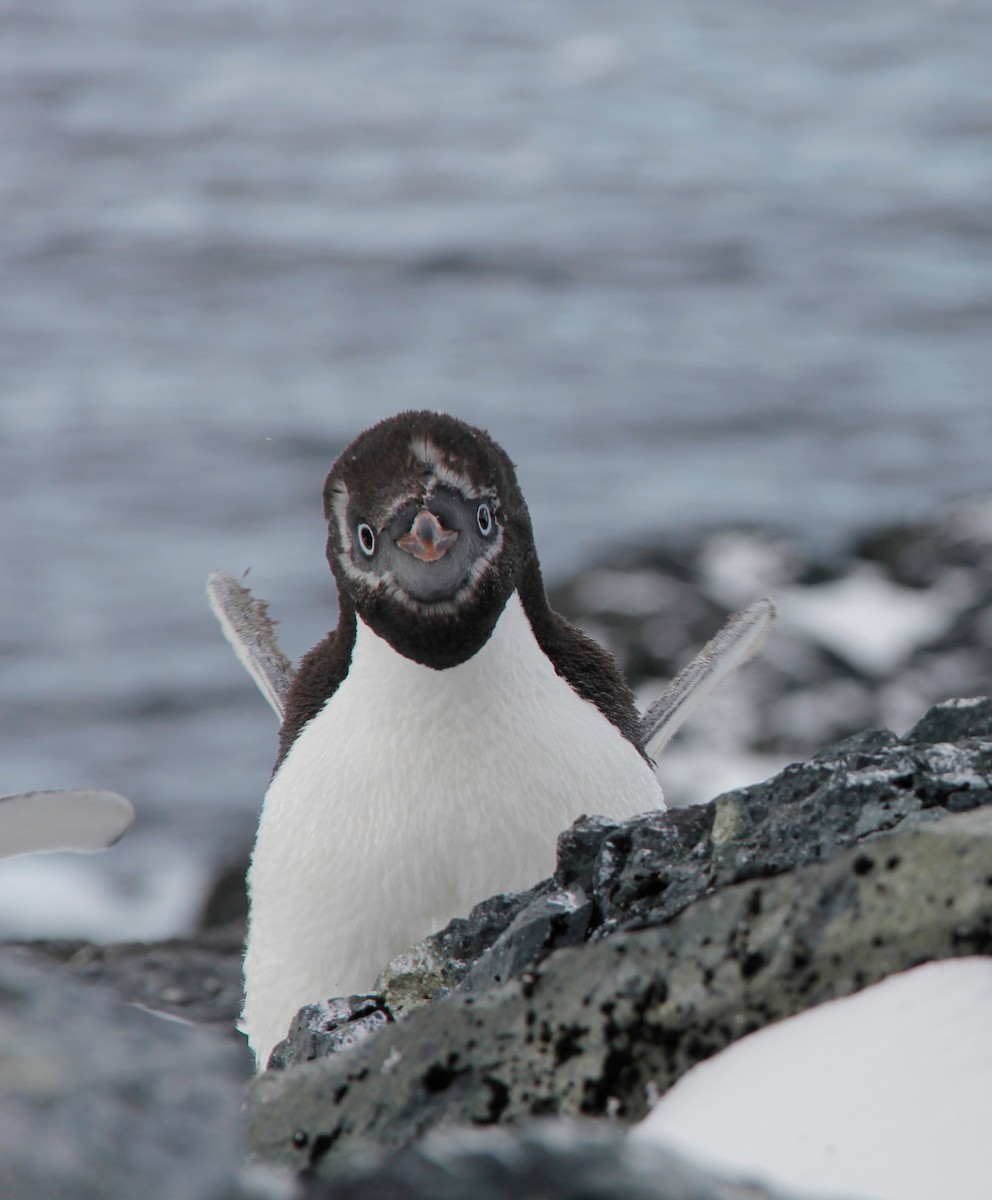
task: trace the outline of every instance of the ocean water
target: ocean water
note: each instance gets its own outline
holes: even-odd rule
[[[771,0],[602,6],[554,0],[513,7],[476,0],[354,3],[127,0],[2,0],[0,162],[0,792],[86,784],[121,790],[139,809],[137,826],[114,852],[96,859],[23,860],[0,865],[0,931],[158,935],[190,922],[212,869],[249,837],[275,751],[275,721],[220,638],[202,597],[208,570],[250,571],[249,584],[271,603],[286,650],[297,657],[334,624],[334,597],[323,555],[321,481],[338,450],[372,420],[409,407],[441,408],[489,428],[518,464],[548,577],[559,578],[616,549],[696,524],[773,523],[815,547],[841,546],[856,530],[989,489],[992,436],[992,10],[980,0],[787,5]]]

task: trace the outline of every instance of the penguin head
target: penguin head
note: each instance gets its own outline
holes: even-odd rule
[[[342,594],[350,599],[358,616],[403,655],[439,669],[468,659],[484,644],[535,552],[529,515],[509,457],[485,432],[444,414],[410,411],[383,421],[361,434],[342,453],[326,479],[323,504],[329,528],[327,556]]]

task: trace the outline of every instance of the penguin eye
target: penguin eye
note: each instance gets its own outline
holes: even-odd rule
[[[357,533],[360,548],[362,552],[366,557],[370,557],[375,553],[376,541],[375,533],[371,526],[366,523],[358,524]]]
[[[493,527],[493,518],[491,510],[487,504],[483,503],[478,506],[476,517],[479,530],[484,536],[488,536],[491,532]]]

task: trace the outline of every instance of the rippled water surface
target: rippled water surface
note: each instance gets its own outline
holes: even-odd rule
[[[488,427],[517,460],[549,575],[560,576],[610,548],[692,523],[754,520],[788,526],[811,544],[839,544],[852,530],[989,488],[992,405],[992,10],[982,1],[783,4],[775,1],[587,4],[555,0],[506,7],[477,0],[355,3],[127,0],[3,0],[0,149],[0,600],[0,792],[86,783],[124,790],[142,813],[115,867],[139,911],[157,911],[156,865],[209,862],[250,828],[274,753],[275,723],[221,641],[201,597],[208,569],[251,570],[253,587],[272,602],[287,649],[297,656],[334,622],[319,503],[323,475],[342,444],[373,419],[410,406],[441,407]]]

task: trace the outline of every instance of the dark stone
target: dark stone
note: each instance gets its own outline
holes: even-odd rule
[[[955,742],[971,738],[992,740],[992,699],[984,696],[970,699],[952,699],[932,707],[907,734],[904,740],[910,743],[930,743]]]
[[[335,999],[306,1006],[297,1014],[286,1039],[276,1045],[267,1064],[269,1070],[285,1068],[355,1046],[394,1019],[380,995],[368,994]]]
[[[985,532],[987,521],[981,518],[974,520],[975,512],[989,501],[978,500],[953,507],[935,520],[902,523],[868,532],[855,542],[851,552],[855,555],[883,566],[895,581],[913,587],[928,587],[939,581],[951,567],[988,574],[992,569],[992,547]]]
[[[901,743],[889,731],[872,731],[819,753],[807,763],[791,765],[770,781],[723,795],[707,805],[638,817],[604,839],[594,893],[600,920],[594,936],[603,937],[617,929],[661,924],[712,889],[748,879],[772,876],[827,859],[858,841],[947,813],[992,802],[992,742],[967,738],[958,746]],[[972,709],[964,709],[967,729]]]
[[[597,860],[604,838],[615,831],[620,823],[601,816],[583,816],[559,835],[557,846],[557,865],[553,881],[559,889],[577,888],[589,893],[592,889]]]
[[[431,940],[439,953],[443,953],[455,967],[455,974],[461,969],[467,970],[531,901],[537,889],[535,888],[524,892],[498,895],[477,904],[471,911],[467,919],[457,918]]]
[[[716,804],[695,807],[648,814],[634,819],[604,836],[596,862],[593,884],[593,896],[597,907],[596,936],[601,937],[614,929],[622,919],[636,924],[649,913],[672,915],[706,891],[711,884],[707,864],[712,852],[714,822],[717,814]]]
[[[475,906],[467,918],[455,918],[443,929],[425,939],[387,964],[376,981],[376,992],[382,995],[385,1007],[396,1017],[423,1006],[460,983],[477,960],[527,906],[539,895],[547,891],[549,885],[544,883],[526,892],[497,895]]]
[[[479,990],[515,977],[560,947],[582,944],[588,936],[594,907],[592,900],[580,889],[556,889],[539,894],[528,904],[469,970],[459,985],[459,991]]]

